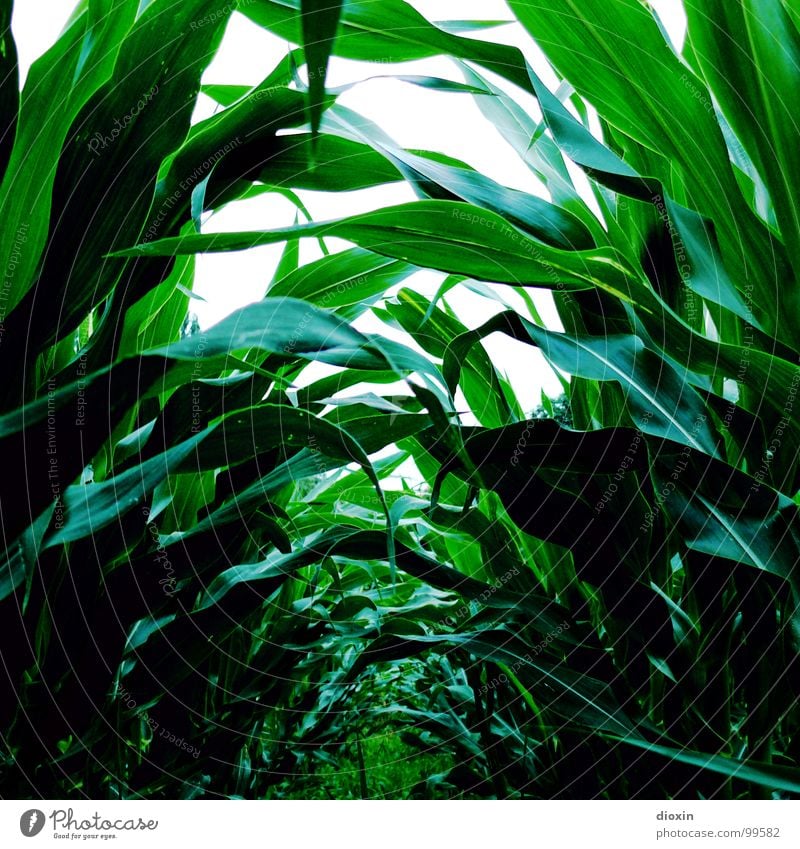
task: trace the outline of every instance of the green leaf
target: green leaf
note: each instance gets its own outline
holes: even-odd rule
[[[660,448],[655,457],[655,477],[662,495],[662,508],[679,528],[685,544],[690,548],[713,557],[723,557],[777,575],[797,587],[796,565],[800,556],[800,515],[794,502],[753,477],[716,460],[706,457],[696,457],[667,445]]]
[[[45,537],[43,547],[47,548],[91,536],[121,517],[137,505],[142,505],[149,492],[161,481],[174,472],[179,466],[212,431],[206,430],[138,466],[102,482],[89,485],[77,484],[66,489],[63,496],[64,510],[64,521],[58,521]]]
[[[394,165],[362,144],[325,134],[317,136],[315,143],[309,133],[300,133],[277,137],[271,145],[272,150],[258,173],[258,179],[270,186],[290,186],[295,188],[319,191],[352,191],[398,181],[402,178]],[[313,168],[309,159],[313,154]]]
[[[0,181],[5,173],[12,151],[18,116],[20,102],[19,91],[19,75],[16,44],[11,28],[11,19],[14,0],[3,0],[0,4]]]
[[[552,711],[571,722],[601,731],[630,736],[634,730],[634,725],[615,701],[608,685],[590,676],[577,674],[563,663],[559,664],[507,632],[486,630],[474,633],[381,638],[370,646],[360,660],[360,665],[381,660],[384,653],[391,657],[401,657],[439,646],[449,645],[463,649],[483,659],[508,666],[531,691],[544,708]]]
[[[265,352],[293,356],[304,356],[335,364],[375,368],[386,368],[386,360],[372,346],[369,337],[350,327],[346,321],[299,299],[275,296],[242,308],[198,336],[188,338],[166,347],[150,350],[147,354],[180,361],[199,361],[225,356],[236,351],[255,348]]]
[[[780,0],[745,0],[739,3],[728,3],[717,0],[705,4],[689,0],[686,4],[690,40],[696,60],[730,125],[755,165],[769,192],[782,238],[793,256],[800,250],[800,209],[793,177],[800,165],[800,131],[786,93],[795,90],[800,82],[800,35]]]
[[[206,27],[190,27],[205,14],[202,0],[188,0],[177,5],[171,0],[151,3],[134,24],[121,45],[113,74],[79,111],[59,160],[53,188],[53,211],[46,252],[35,289],[30,292],[15,320],[20,326],[29,321],[33,329],[15,345],[17,355],[30,357],[37,348],[55,342],[57,332],[70,331],[111,292],[126,264],[102,259],[133,232],[146,239],[146,223],[162,162],[186,139],[199,87],[199,79],[221,39],[229,8]],[[165,13],[182,35],[165,41],[162,36]],[[141,189],[132,196],[117,187],[136,185]],[[86,209],[91,210],[92,226],[87,228]],[[129,284],[132,295],[137,287]]]
[[[591,380],[618,382],[624,390],[632,418],[644,432],[670,439],[697,449],[712,456],[717,456],[717,439],[710,426],[702,399],[694,390],[686,386],[679,373],[635,336],[610,335],[606,337],[576,336],[546,330],[513,313],[502,313],[479,328],[455,339],[447,352],[443,368],[446,380],[451,387],[455,384],[465,354],[476,341],[496,331],[505,332],[520,340],[537,345],[552,364],[568,373]]]
[[[558,144],[587,174],[615,191],[652,204],[659,217],[670,225],[673,253],[680,253],[680,265],[678,269],[681,279],[695,292],[750,322],[756,324],[751,305],[747,306],[727,274],[718,251],[712,225],[699,214],[675,202],[658,180],[638,174],[631,166],[593,136],[532,73],[531,78],[547,124]]]
[[[453,35],[431,23],[411,5],[401,0],[381,0],[380,6],[376,6],[373,0],[349,0],[343,7],[335,49],[336,56],[366,61],[403,62],[448,53],[478,62],[524,87],[529,87],[525,78],[523,56],[517,48]],[[295,44],[303,43],[299,14],[302,0],[260,0],[242,6],[240,11],[256,23]]]
[[[530,2],[526,0],[511,0],[510,6],[558,70],[598,111],[601,116],[630,138],[652,150],[660,152],[662,166],[655,175],[670,194],[715,223],[725,263],[733,277],[753,283],[766,314],[791,308],[791,294],[775,296],[774,278],[791,274],[779,243],[745,203],[733,173],[723,135],[713,113],[710,96],[703,82],[685,66],[667,42],[648,8],[637,0],[621,0],[610,5],[603,0]],[[785,322],[781,327],[782,340],[796,340],[795,329]],[[755,257],[769,256],[767,264]]]
[[[629,736],[620,738],[622,742],[659,755],[673,761],[684,763],[744,781],[749,781],[766,788],[784,790],[795,793],[800,792],[800,770],[775,764],[741,760],[714,753],[701,753],[686,748],[659,744]]]
[[[207,251],[233,251],[305,236],[337,236],[353,242],[363,248],[414,264],[489,281],[556,289],[585,289],[595,285],[629,298],[628,290],[638,284],[619,263],[617,252],[607,249],[574,252],[560,251],[531,239],[493,212],[465,204],[448,201],[419,201],[329,222],[299,225],[267,231],[195,235],[144,243],[116,253],[120,256],[177,256]]]
[[[417,270],[415,266],[395,260],[358,248],[353,248],[320,259],[299,268],[277,279],[268,290],[267,297],[289,297],[298,298],[323,308],[340,311],[344,308],[352,307],[345,314],[352,317],[393,286],[401,282]]]
[[[457,320],[439,309],[431,309],[428,301],[419,294],[408,289],[401,289],[397,296],[398,304],[388,303],[385,309],[421,347],[437,358],[443,357],[450,340],[466,332],[466,328]],[[478,420],[489,426],[497,426],[512,421],[515,417],[504,394],[497,371],[482,346],[478,345],[469,351],[464,361],[461,376],[461,385],[467,401]]]
[[[18,127],[14,147],[0,189],[0,205],[4,211],[4,223],[0,231],[0,256],[5,269],[13,259],[15,272],[7,289],[6,312],[11,312],[31,286],[48,231],[51,193],[61,149],[79,112],[111,76],[119,50],[136,13],[137,0],[93,0],[52,47],[32,65],[20,98]],[[52,103],[59,103],[59,108],[53,110]]]
[[[594,245],[591,234],[579,219],[549,202],[530,194],[503,186],[466,166],[458,167],[408,152],[388,143],[370,139],[364,132],[365,124],[362,118],[357,127],[347,120],[347,112],[334,108],[329,115],[328,126],[335,129],[339,127],[372,145],[392,162],[403,175],[417,190],[420,195],[442,200],[461,200],[494,212],[519,229],[550,246],[567,250],[591,249]]]
[[[309,79],[309,109],[312,134],[316,135],[319,128],[325,94],[325,81],[329,60],[333,47],[342,10],[342,0],[301,0],[301,14],[303,43]]]

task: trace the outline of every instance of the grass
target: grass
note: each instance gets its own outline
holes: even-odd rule
[[[436,787],[437,777],[444,777],[455,765],[452,755],[431,751],[420,751],[419,747],[402,740],[402,726],[387,725],[363,737],[351,737],[337,756],[335,764],[321,763],[310,771],[278,785],[269,792],[266,798],[303,799],[421,799],[451,798],[445,789]],[[359,743],[362,752],[359,758]]]

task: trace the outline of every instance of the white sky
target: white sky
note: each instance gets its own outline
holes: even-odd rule
[[[469,94],[446,94],[391,80],[375,80],[361,84],[342,95],[340,102],[371,119],[403,146],[441,151],[458,157],[499,182],[517,189],[543,194],[536,180],[493,126],[485,120]],[[283,246],[275,244],[236,254],[214,254],[199,257],[195,292],[206,300],[192,303],[204,327],[213,324],[234,309],[263,297]],[[206,83],[258,84],[286,53],[287,44],[236,13],[231,17],[221,49],[204,76]],[[20,73],[23,78],[33,60],[58,38],[74,6],[74,0],[16,0],[12,24],[20,59]],[[562,392],[559,383],[537,350],[495,335],[484,344],[498,368],[509,376],[525,410],[538,404],[541,390],[552,396]],[[410,188],[400,183],[357,192],[332,194],[300,192],[314,219],[325,220],[414,199]],[[252,200],[231,205],[206,223],[207,231],[264,229],[292,224],[295,208],[281,196],[265,195]],[[423,74],[462,80],[453,63],[442,57],[401,65],[376,68],[370,64],[333,60],[328,79],[331,85],[355,81],[379,73]],[[504,0],[410,0],[430,20],[465,19],[513,19]],[[486,31],[481,37],[518,45],[546,82],[554,82],[535,45],[520,26],[515,24]],[[447,299],[467,326],[477,326],[501,307],[468,292],[449,295]],[[681,0],[651,0],[674,42],[681,43],[685,24]],[[443,276],[423,271],[405,283],[430,297]],[[559,327],[548,293],[537,293],[536,300],[545,319]],[[369,315],[358,322],[361,329],[401,338]],[[531,111],[535,108],[533,99],[489,74],[492,79]],[[318,255],[317,245],[305,239],[301,255],[304,262]],[[198,118],[211,113],[214,105],[205,97],[198,109]],[[509,287],[501,287],[513,303],[516,299]],[[328,240],[330,249],[345,243]]]

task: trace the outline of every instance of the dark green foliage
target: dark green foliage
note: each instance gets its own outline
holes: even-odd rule
[[[0,796],[29,798],[668,798],[795,797],[800,793],[798,431],[796,123],[777,93],[796,90],[798,22],[788,2],[686,3],[690,40],[679,54],[640,0],[593,0],[508,3],[566,83],[553,95],[515,48],[469,37],[483,23],[432,24],[402,0],[331,3],[267,0],[242,4],[241,13],[297,47],[258,86],[203,85],[221,107],[211,118],[190,125],[203,74],[222,39],[227,16],[183,0],[90,0],[18,90],[9,3],[0,7],[0,192],[5,280],[0,299],[0,515],[4,543],[0,549]],[[473,99],[549,191],[549,201],[500,185],[443,152],[404,150],[341,104],[324,83],[330,56],[391,64],[440,54],[452,57],[466,83],[407,76],[405,82]],[[197,254],[278,242],[287,244],[264,298],[205,330],[189,309]],[[481,343],[499,332],[558,369],[565,392],[525,415],[512,385]],[[418,200],[328,222],[311,221],[296,190],[350,191],[407,180]],[[241,233],[203,233],[203,213],[269,191],[291,199],[302,218],[292,226]],[[458,286],[487,298],[482,325],[459,316],[449,295]],[[342,237],[354,245],[301,266],[298,241]],[[563,330],[544,327],[528,289],[551,291]],[[497,73],[538,100],[531,114],[482,75]],[[421,267],[443,272],[435,299],[416,292],[411,277]],[[388,327],[386,336],[352,326],[368,310]],[[587,174],[594,207],[573,183],[567,159]]]

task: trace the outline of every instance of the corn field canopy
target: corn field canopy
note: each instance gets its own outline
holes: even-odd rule
[[[21,84],[9,0],[2,0],[0,65],[0,521],[0,795],[5,798],[322,798],[623,799],[796,798],[800,795],[800,461],[800,128],[793,102],[800,85],[800,4],[794,0],[683,0],[687,37],[674,43],[658,15],[640,0],[508,0],[506,20],[431,20],[405,0],[244,0],[216,6],[203,0],[85,0]],[[329,71],[347,62],[364,77],[397,78],[415,95],[463,103],[542,191],[504,186],[447,150],[408,149],[342,100],[353,85],[334,86]],[[210,326],[195,319],[197,269],[263,245],[279,245],[259,297]],[[216,82],[207,71],[230,24],[243,16],[283,45],[278,61],[257,86]],[[296,207],[294,223],[215,232],[212,214],[268,195]],[[510,345],[529,382],[545,369],[563,388],[531,406],[492,351]],[[370,189],[371,208],[322,220],[309,214],[308,197],[324,192],[343,211],[352,192]],[[407,63],[433,59],[444,76],[409,73]],[[376,203],[386,187],[407,191],[403,202]],[[506,43],[511,26],[531,49]],[[219,271],[220,298],[236,283]]]

